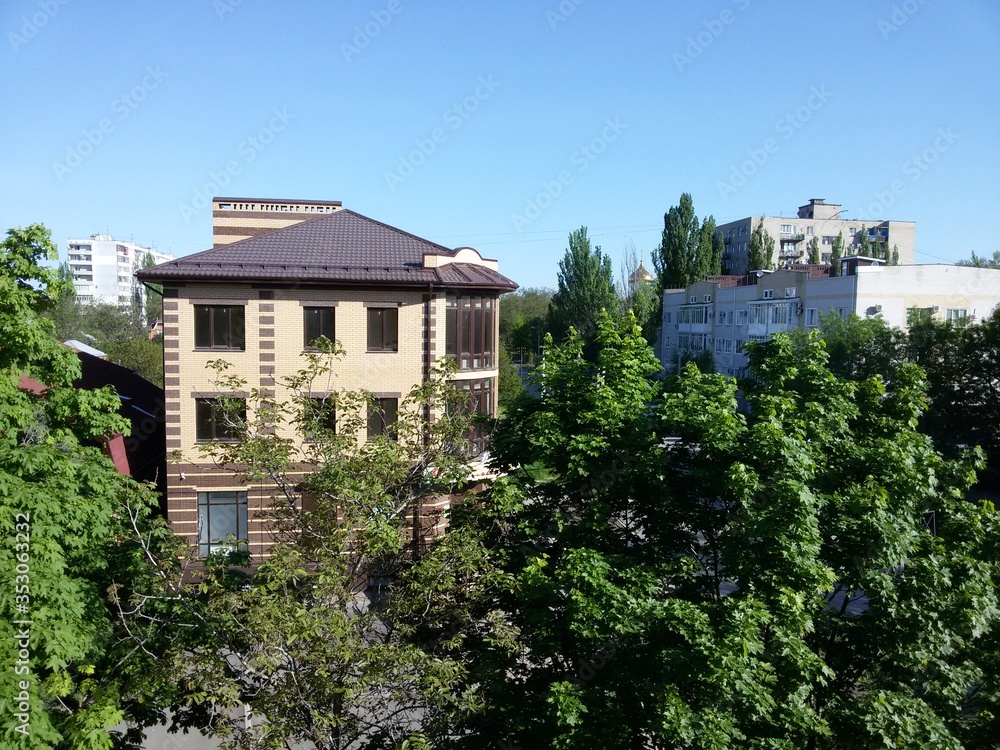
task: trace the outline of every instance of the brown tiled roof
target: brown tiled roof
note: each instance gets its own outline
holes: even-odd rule
[[[454,256],[455,251],[348,210],[343,210],[138,271],[139,280],[159,283],[184,280],[371,285],[476,288],[510,291],[518,288],[515,283],[490,268],[466,263],[450,263],[437,268],[423,268],[424,254]]]

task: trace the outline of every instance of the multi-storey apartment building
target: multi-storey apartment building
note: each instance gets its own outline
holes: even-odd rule
[[[234,197],[213,197],[213,245],[218,246],[234,242],[276,229],[285,227],[343,209],[341,201],[313,201],[292,199],[242,198]]]
[[[342,344],[346,354],[335,364],[336,388],[372,392],[380,408],[359,441],[391,429],[397,407],[412,387],[429,379],[434,362],[447,356],[455,357],[459,370],[454,385],[469,392],[481,413],[495,414],[497,379],[498,295],[518,287],[498,272],[498,264],[470,248],[449,249],[348,210],[337,210],[139,272],[140,280],[164,285],[164,369],[167,449],[178,457],[167,468],[168,517],[175,529],[206,554],[231,534],[247,542],[251,556],[266,555],[270,540],[264,517],[274,499],[275,487],[264,485],[249,486],[199,453],[198,445],[227,437],[212,400],[222,396],[241,398],[246,394],[218,392],[206,363],[223,358],[252,386],[265,389],[281,401],[290,399],[281,379],[300,370],[310,342],[323,335]]]
[[[894,248],[898,250],[900,264],[913,264],[915,248],[915,222],[878,219],[846,219],[841,215],[845,212],[839,204],[829,204],[823,199],[812,199],[799,208],[796,217],[748,217],[720,225],[717,230],[723,235],[725,246],[723,257],[723,273],[737,275],[756,270],[748,268],[748,254],[751,235],[761,222],[775,244],[772,262],[776,267],[810,263],[810,246],[814,238],[818,240],[821,263],[828,263],[837,237],[842,233],[844,238],[844,255],[859,254],[863,246],[863,237],[867,238],[873,253],[889,259]]]
[[[141,246],[129,241],[116,240],[109,235],[95,234],[88,239],[68,239],[67,244],[67,262],[78,300],[82,302],[121,304],[135,302],[142,304],[144,297],[142,285],[135,279],[135,273],[146,265],[162,263],[172,260],[174,256]]]
[[[876,258],[850,257],[843,260],[841,276],[832,276],[830,267],[814,266],[736,276],[716,276],[684,288],[664,291],[661,359],[665,366],[674,366],[683,353],[707,350],[713,354],[716,372],[737,376],[743,374],[748,363],[742,347],[748,341],[767,341],[775,332],[819,327],[821,313],[834,312],[846,318],[853,313],[859,316],[879,316],[892,326],[905,328],[911,311],[920,309],[940,320],[977,320],[989,315],[1000,303],[1000,270],[946,265],[887,266]]]

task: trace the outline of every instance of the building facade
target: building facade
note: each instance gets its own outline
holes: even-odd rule
[[[88,239],[68,239],[67,244],[67,260],[71,278],[79,301],[87,303],[105,303],[117,305],[132,303],[143,304],[145,299],[144,289],[135,276],[137,271],[147,265],[164,263],[173,259],[171,255],[127,241],[117,240],[109,235],[95,234]]]
[[[742,348],[747,341],[765,341],[778,332],[819,327],[821,313],[835,313],[847,319],[852,313],[862,317],[880,316],[889,326],[905,328],[912,310],[921,310],[939,320],[980,321],[1000,305],[1000,270],[946,265],[886,266],[881,260],[859,257],[844,258],[841,276],[832,276],[829,267],[815,266],[736,276],[718,276],[692,284],[684,290],[665,290],[663,300],[661,360],[665,367],[675,367],[685,353],[712,352],[716,372],[740,377],[746,373],[747,359]]]
[[[293,199],[244,198],[235,197],[213,197],[213,246],[225,245],[314,218],[318,216],[342,210],[341,201],[312,201]]]
[[[164,371],[167,451],[175,456],[167,471],[168,517],[175,529],[206,555],[231,533],[246,543],[253,559],[266,556],[271,537],[263,519],[276,497],[273,485],[249,486],[199,453],[199,445],[227,437],[215,418],[212,401],[220,396],[243,398],[246,394],[218,394],[208,362],[223,358],[253,387],[259,387],[282,402],[295,395],[284,388],[282,378],[301,370],[310,342],[322,335],[340,342],[345,352],[334,367],[336,389],[369,391],[382,410],[359,440],[390,429],[398,406],[413,387],[429,379],[435,361],[451,355],[460,367],[454,385],[469,392],[480,412],[495,415],[498,367],[499,295],[518,287],[498,272],[497,264],[470,248],[449,249],[347,210],[339,210],[139,272],[141,280],[164,285]]]
[[[829,204],[823,199],[812,199],[798,210],[796,217],[748,217],[720,225],[717,230],[723,235],[725,246],[723,254],[723,274],[742,275],[755,269],[748,268],[748,254],[751,235],[760,223],[775,242],[772,264],[776,267],[810,263],[810,243],[817,238],[821,263],[828,263],[837,237],[842,233],[844,238],[843,256],[861,254],[865,237],[871,249],[870,254],[890,261],[894,247],[898,252],[900,265],[914,264],[915,242],[915,222],[875,219],[845,219],[840,204]]]

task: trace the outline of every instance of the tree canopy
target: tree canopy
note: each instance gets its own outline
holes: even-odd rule
[[[713,275],[721,273],[721,260],[724,247],[723,238],[717,230],[714,217],[708,216],[700,222],[695,214],[691,195],[683,192],[678,205],[672,206],[664,216],[664,226],[661,242],[653,256],[654,267],[658,276],[659,289],[682,288]]]
[[[648,378],[659,366],[634,325],[602,316],[597,359],[585,360],[579,335],[548,349],[538,373],[541,399],[520,402],[499,426],[494,444],[497,467],[508,473],[483,499],[454,515],[448,536],[411,573],[424,576],[474,558],[480,576],[461,590],[429,594],[421,611],[455,635],[432,648],[469,666],[460,683],[477,699],[454,720],[454,747],[670,748],[773,747],[974,747],[992,742],[996,701],[997,513],[991,504],[972,504],[962,496],[974,476],[973,462],[944,460],[915,428],[924,405],[920,372],[907,362],[895,367],[891,392],[878,377],[851,382],[830,373],[823,343],[815,334],[801,346],[782,336],[749,348],[754,384],[747,392],[749,414],[738,411],[734,380],[688,367],[661,388]]]
[[[763,270],[770,270],[774,268],[774,256],[775,242],[763,226],[763,216],[751,233],[748,249],[748,271]]]
[[[4,706],[0,727],[3,747],[62,748],[110,748],[119,722],[134,726],[157,719],[157,708],[169,701],[169,682],[155,666],[155,659],[127,638],[128,620],[111,601],[127,602],[135,589],[147,587],[152,570],[141,554],[137,538],[143,535],[152,548],[175,552],[170,532],[153,515],[157,506],[152,492],[120,475],[96,445],[104,438],[128,431],[128,422],[118,415],[119,399],[111,388],[86,391],[72,387],[81,372],[77,353],[59,344],[52,321],[46,317],[66,288],[42,262],[56,257],[48,230],[38,224],[22,229],[10,229],[0,249],[0,517],[5,542],[0,548],[0,579],[6,584],[0,598],[0,705]]]
[[[548,317],[549,330],[556,341],[561,341],[573,328],[588,341],[592,341],[596,333],[596,322],[602,310],[610,312],[618,309],[618,303],[613,280],[613,271],[610,257],[602,253],[600,246],[592,247],[585,226],[570,233],[568,247],[563,258],[559,263],[558,288],[551,300]]]

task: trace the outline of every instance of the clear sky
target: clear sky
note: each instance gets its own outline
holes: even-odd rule
[[[712,214],[721,222],[751,215],[789,215],[814,196],[843,204],[846,217],[916,220],[917,263],[947,262],[996,250],[1000,199],[1000,4],[994,0],[656,1],[562,0],[497,2],[185,0],[157,3],[69,0],[8,0],[0,5],[0,90],[3,106],[0,152],[0,229],[43,221],[64,254],[66,239],[104,232],[182,256],[211,247],[211,195],[343,200],[344,206],[448,246],[473,245],[522,286],[553,286],[569,231],[583,225],[617,264],[630,241],[648,257],[658,243],[664,212],[688,191],[699,215]]]

